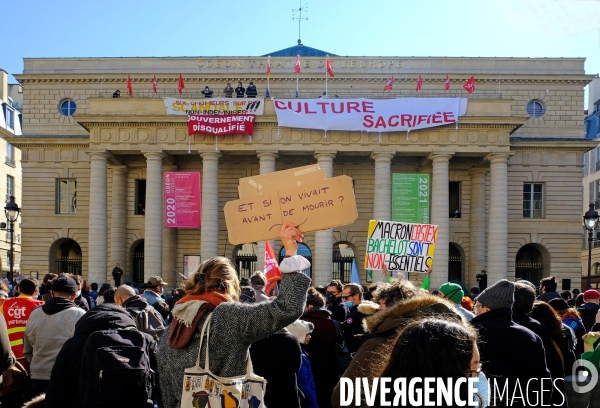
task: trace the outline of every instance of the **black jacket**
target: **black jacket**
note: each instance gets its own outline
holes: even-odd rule
[[[500,390],[507,381],[510,396],[517,385],[517,380],[523,391],[527,386],[528,381],[533,378],[539,379],[551,377],[546,365],[544,347],[541,339],[530,330],[515,323],[512,319],[512,310],[508,308],[498,308],[477,316],[470,322],[479,332],[479,343],[482,366],[484,372],[488,378],[494,378]],[[514,406],[521,406],[521,399],[512,400]],[[529,400],[534,401],[537,396],[531,395]],[[530,392],[536,391],[532,385]],[[489,389],[493,389],[493,382]]]
[[[339,322],[342,322],[346,320],[349,312],[341,297],[338,297],[329,304],[327,308],[331,313],[331,318]]]
[[[78,400],[79,374],[85,344],[89,335],[97,331],[112,329],[121,329],[131,327],[135,328],[135,323],[124,308],[113,304],[102,304],[90,310],[76,323],[73,337],[66,341],[58,354],[52,370],[50,382],[47,388],[45,404],[47,408],[58,407],[62,408],[69,407],[81,407],[82,403]],[[152,369],[158,373],[155,350],[150,356]],[[150,341],[154,342],[151,336],[144,334]],[[154,388],[158,389],[158,380]]]
[[[600,305],[592,303],[584,303],[576,309],[580,312],[582,322],[587,332],[591,331],[592,327],[595,323],[595,319],[599,309],[600,309]]]
[[[244,97],[245,91],[246,91],[244,87],[239,86],[235,88],[235,92],[237,97],[240,98]]]
[[[345,345],[350,353],[355,353],[358,349],[361,343],[362,339],[355,336],[365,334],[362,322],[366,315],[358,311],[358,307],[354,306],[350,311],[346,320],[340,324]]]
[[[264,405],[270,408],[300,408],[300,402],[298,392],[296,375],[302,365],[302,352],[298,340],[288,332],[278,332],[252,344],[250,351],[254,372],[267,380],[267,384],[264,401]]]
[[[85,311],[87,311],[86,312],[90,310],[90,305],[86,299],[83,295],[84,294],[80,294],[79,296],[75,298],[73,302],[79,307]]]
[[[250,98],[255,98],[257,95],[257,90],[255,85],[249,85],[247,89],[246,90],[246,96]]]

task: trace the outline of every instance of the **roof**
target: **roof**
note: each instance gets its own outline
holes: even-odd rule
[[[303,57],[317,57],[329,55],[330,56],[338,56],[335,54],[330,53],[321,50],[306,46],[299,42],[297,45],[287,48],[268,54],[262,56],[283,57],[293,57],[299,55]]]

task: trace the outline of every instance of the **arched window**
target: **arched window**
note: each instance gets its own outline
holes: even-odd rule
[[[528,244],[522,247],[518,252],[516,256],[515,271],[515,275],[516,279],[524,279],[537,285],[543,276],[543,258],[541,253],[534,245]]]
[[[312,265],[312,253],[310,249],[304,244],[302,243],[298,243],[298,247],[297,254],[305,257]],[[281,248],[279,255],[279,264],[284,258],[286,253],[285,248]],[[312,267],[303,270],[302,272],[309,277],[312,278]]]
[[[237,269],[239,279],[250,279],[251,275],[255,272],[256,268],[257,258],[257,243],[251,243],[249,244],[244,244],[237,246],[234,252],[234,263]]]
[[[58,274],[65,273],[82,275],[82,251],[78,243],[72,239],[64,238],[56,241],[52,244],[50,251],[50,259],[49,272]]]
[[[343,283],[351,283],[352,263],[355,258],[354,249],[346,242],[339,242],[333,245],[332,279],[339,279]]]

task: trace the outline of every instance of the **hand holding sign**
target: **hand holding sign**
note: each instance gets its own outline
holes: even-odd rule
[[[296,255],[298,247],[298,242],[302,242],[304,235],[297,229],[297,225],[290,223],[284,223],[281,228],[279,235],[284,247],[286,251],[286,255],[292,256]]]

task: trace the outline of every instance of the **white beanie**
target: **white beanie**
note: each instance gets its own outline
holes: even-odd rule
[[[287,325],[287,330],[296,337],[300,344],[304,344],[306,339],[306,335],[311,333],[314,329],[314,323],[306,322],[301,320],[297,320],[288,326]]]

